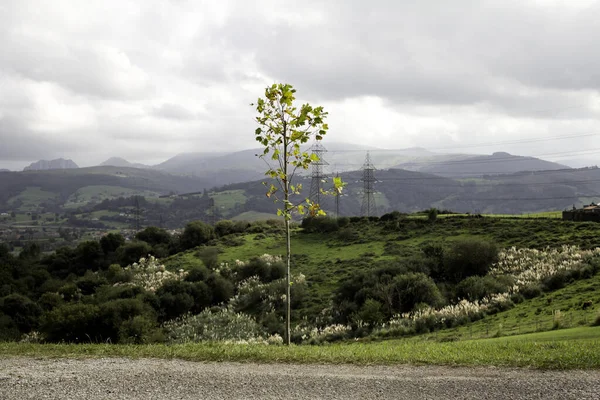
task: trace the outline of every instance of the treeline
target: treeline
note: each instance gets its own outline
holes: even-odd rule
[[[48,255],[43,255],[36,244],[27,244],[18,256],[13,256],[6,244],[0,244],[0,340],[17,340],[25,334],[41,332],[46,341],[90,342],[141,342],[161,340],[160,324],[189,313],[197,313],[207,307],[219,305],[230,299],[239,280],[265,269],[270,272],[261,274],[266,282],[283,275],[283,265],[267,266],[256,262],[242,267],[234,274],[227,275],[217,271],[217,254],[209,249],[197,252],[204,265],[186,272],[185,279],[167,281],[154,291],[136,282],[133,269],[127,267],[150,255],[163,257],[200,246],[230,235],[249,231],[267,234],[280,234],[282,227],[279,221],[256,223],[221,221],[213,227],[200,221],[187,224],[181,236],[173,236],[163,229],[151,226],[139,232],[133,240],[128,242],[119,234],[109,233],[98,241],[81,242],[76,248],[63,247]]]

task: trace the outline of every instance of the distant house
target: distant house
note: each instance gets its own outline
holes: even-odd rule
[[[567,210],[563,211],[562,216],[562,220],[577,221],[587,221],[600,222],[600,205],[592,202],[590,205],[584,205],[581,209],[576,209],[574,206],[572,210]]]

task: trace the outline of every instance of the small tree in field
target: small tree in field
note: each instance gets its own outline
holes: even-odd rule
[[[301,150],[301,145],[306,143],[312,138],[320,141],[329,129],[325,121],[328,113],[324,111],[322,107],[313,107],[308,104],[304,104],[299,108],[293,105],[296,91],[290,84],[274,84],[266,88],[264,98],[259,98],[255,105],[258,115],[256,119],[259,126],[255,131],[256,140],[265,148],[260,157],[267,161],[268,168],[266,175],[272,178],[276,184],[268,184],[267,197],[283,202],[283,207],[277,210],[279,215],[284,217],[286,237],[286,332],[285,343],[290,345],[290,316],[291,312],[290,301],[290,268],[291,252],[290,223],[293,211],[301,214],[308,213],[312,215],[324,215],[318,204],[312,204],[309,199],[294,203],[291,199],[291,195],[300,195],[302,184],[293,184],[294,176],[298,170],[307,170],[312,161],[318,161],[318,157],[314,154],[310,154]],[[334,190],[341,191],[343,185],[340,178],[334,178]]]

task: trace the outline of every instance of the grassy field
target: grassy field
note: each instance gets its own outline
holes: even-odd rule
[[[8,200],[8,205],[14,205],[15,203],[22,202],[20,206],[16,209],[25,212],[29,212],[39,210],[40,204],[46,201],[55,199],[58,195],[55,193],[45,191],[38,187],[28,187],[26,190]]]
[[[105,199],[112,199],[120,197],[128,197],[136,195],[147,197],[158,197],[158,193],[147,191],[140,191],[128,188],[116,186],[93,185],[81,188],[71,195],[64,205],[64,208],[76,208],[87,204],[93,201],[100,202]]]
[[[423,220],[404,219],[391,228],[381,223],[364,223],[352,225],[354,238],[350,240],[340,238],[340,233],[310,234],[294,231],[292,239],[293,273],[303,273],[307,279],[306,301],[312,313],[327,307],[333,291],[339,281],[361,272],[392,264],[402,258],[418,255],[423,242],[447,243],[471,236],[488,239],[503,247],[509,246],[542,248],[560,246],[567,243],[587,248],[597,247],[600,232],[600,224],[590,223],[574,223],[567,221],[548,219],[522,219],[449,217],[430,223]],[[237,238],[235,246],[219,244],[219,261],[231,263],[238,259],[245,260],[267,253],[275,255],[285,254],[285,242],[283,236],[275,234],[264,235],[251,234]],[[200,262],[193,252],[187,252],[172,257],[164,262],[168,268],[188,268]],[[298,309],[301,316],[305,311]]]
[[[229,190],[213,194],[210,194],[210,197],[214,199],[215,205],[222,212],[226,214],[232,210],[236,205],[242,205],[246,203],[247,198],[243,190]]]
[[[278,218],[276,214],[271,214],[252,211],[248,211],[240,214],[232,218],[231,219],[235,221],[251,221],[251,222],[271,219],[276,218]]]
[[[398,364],[470,366],[524,367],[546,369],[600,369],[600,327],[557,331],[515,337],[446,343],[409,340],[394,340],[372,343],[348,343],[319,346],[274,346],[214,343],[210,344],[152,345],[128,345],[88,344],[84,345],[50,344],[0,343],[0,355],[7,356],[90,358],[88,357],[171,358],[198,361],[234,361],[238,362],[339,364],[344,363],[367,365],[372,364]]]
[[[458,328],[448,329],[425,335],[424,337],[439,340],[459,340],[514,335],[542,331],[549,331],[556,327],[576,327],[592,323],[600,314],[600,276],[597,275],[589,279],[578,281],[551,293],[544,293],[540,296],[518,304],[513,308],[494,315],[487,316],[483,319]],[[584,311],[582,304],[586,301],[592,301],[593,306]]]

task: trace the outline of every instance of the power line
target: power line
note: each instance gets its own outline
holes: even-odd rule
[[[505,141],[489,142],[485,142],[477,144],[455,146],[435,147],[427,148],[427,150],[438,150],[459,149],[484,147],[515,144],[540,142],[554,140],[559,140],[576,138],[596,136],[600,135],[600,132],[596,132],[592,133],[588,133],[555,136],[539,137],[528,139],[518,139]],[[382,149],[374,148],[369,151],[378,152],[394,152],[401,151],[404,149]],[[338,150],[331,151],[332,153],[339,152],[361,152],[366,151],[363,149],[344,149]]]

